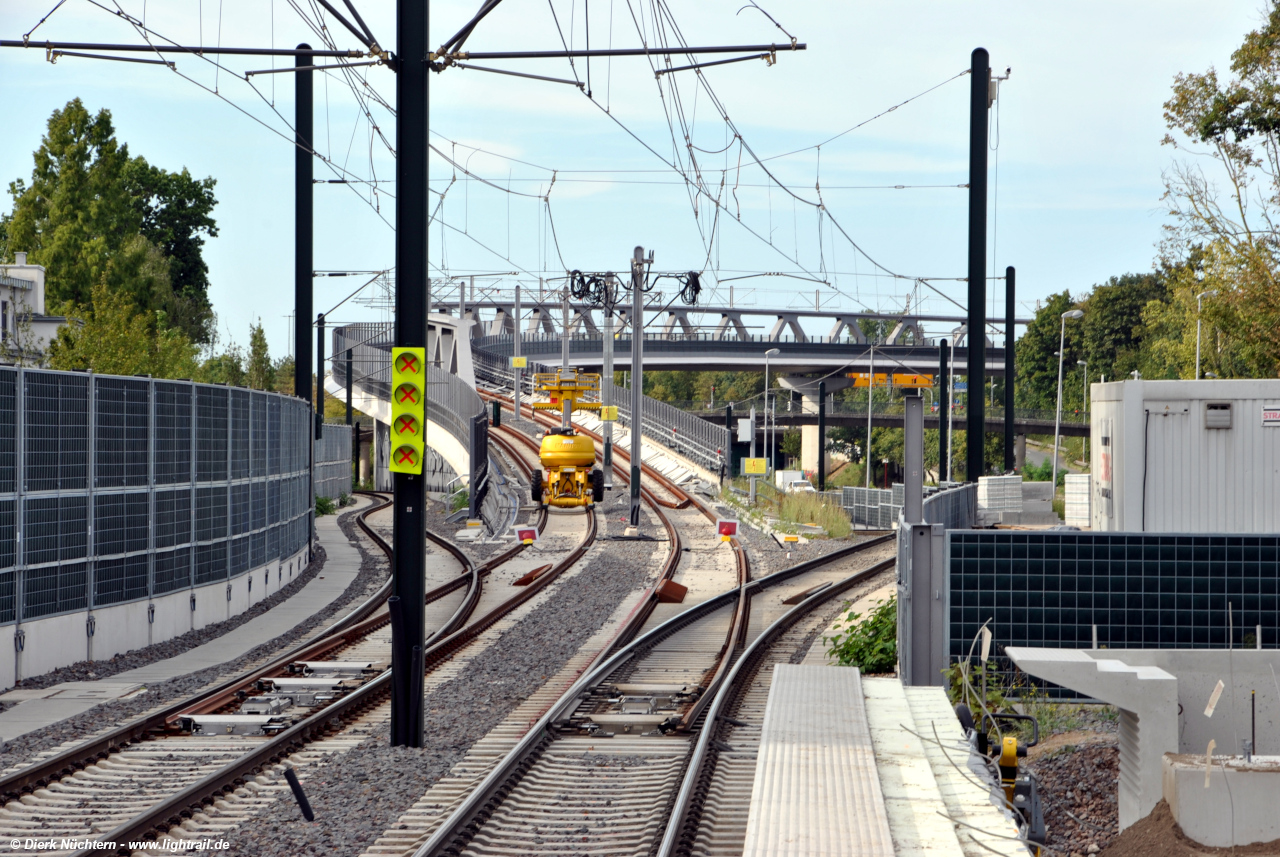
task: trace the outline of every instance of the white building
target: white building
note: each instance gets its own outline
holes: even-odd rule
[[[1091,384],[1092,530],[1101,531],[1188,533],[1280,533],[1280,379],[1231,380],[1165,381],[1132,380]]]
[[[50,342],[56,336],[59,327],[67,321],[66,317],[45,315],[45,267],[27,263],[27,252],[14,252],[15,261],[11,264],[0,263],[0,358],[5,362],[19,362],[31,365],[42,365]]]

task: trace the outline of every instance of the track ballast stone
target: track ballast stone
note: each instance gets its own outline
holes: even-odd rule
[[[267,857],[306,854],[360,854],[496,725],[562,667],[608,619],[621,601],[652,577],[651,558],[662,542],[598,542],[589,552],[582,572],[554,584],[549,598],[467,665],[465,672],[425,696],[427,748],[419,749],[391,748],[387,727],[354,749],[336,756],[325,766],[298,771],[317,819],[313,824],[305,822],[292,798],[279,799],[226,838],[232,842],[229,854]],[[652,533],[661,526],[650,515],[647,525]]]
[[[345,535],[358,546],[362,557],[361,570],[344,593],[324,609],[288,631],[232,661],[148,687],[147,692],[132,698],[107,702],[83,713],[6,742],[0,748],[0,765],[5,769],[30,762],[37,754],[73,740],[84,740],[104,729],[120,725],[172,701],[186,697],[268,660],[353,604],[366,598],[387,579],[389,567],[381,551],[367,547],[367,537],[360,531],[351,513],[339,517],[339,525]],[[84,677],[99,678],[175,656],[208,640],[204,639],[179,649],[171,647],[185,636],[119,656],[131,659],[127,665],[106,674]],[[325,557],[322,547],[313,551],[312,562],[297,580],[309,580],[322,570]],[[234,619],[209,628],[222,627],[225,634],[239,625],[228,627]],[[59,681],[76,680],[64,673]],[[49,686],[23,682],[23,687]],[[95,662],[95,667],[114,662]]]

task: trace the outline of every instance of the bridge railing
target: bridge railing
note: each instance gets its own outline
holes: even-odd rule
[[[724,426],[698,417],[666,403],[645,396],[641,434],[677,452],[713,472],[719,472],[728,435]],[[506,389],[513,388],[514,374],[506,359],[476,348],[473,352],[473,367],[479,381]],[[602,377],[602,385],[611,388],[612,399],[619,409],[619,422],[627,427],[631,425],[630,390],[612,385],[612,379]],[[522,376],[522,395],[532,396],[531,380],[533,372],[554,372],[555,368],[531,361]]]
[[[427,413],[429,420],[444,428],[468,453],[470,460],[469,486],[470,512],[474,518],[480,514],[486,492],[489,469],[487,435],[488,421],[484,404],[477,392],[458,376],[429,363],[426,396]],[[352,352],[352,383],[364,392],[384,401],[390,402],[391,350],[394,330],[392,323],[352,323],[333,330],[334,355],[344,355],[349,348]],[[439,455],[429,455],[425,466],[429,489],[442,491],[455,475]],[[332,360],[333,378],[338,385],[345,386],[347,369],[345,355]],[[385,466],[389,449],[381,437],[377,445],[379,468]]]
[[[824,335],[807,336],[802,339],[790,334],[781,334],[775,337],[764,334],[750,334],[740,337],[731,327],[722,334],[704,330],[686,333],[677,327],[669,333],[662,330],[646,329],[644,335],[645,342],[679,342],[686,345],[704,343],[709,350],[728,344],[755,344],[767,348],[780,344],[851,345],[857,344],[847,335],[832,338]],[[522,336],[522,355],[560,354],[562,338],[561,334],[527,333]],[[510,333],[472,338],[473,347],[508,355],[513,351],[513,337]],[[600,333],[575,333],[570,336],[570,353],[598,353],[602,337]],[[617,337],[617,350],[629,354],[631,333],[627,331]],[[933,339],[914,344],[924,347],[935,347]],[[870,343],[879,346],[881,341]]]
[[[867,404],[865,400],[859,401],[838,400],[828,405],[827,416],[867,416]],[[712,418],[723,413],[723,406],[709,407],[707,401],[683,401],[670,403],[675,407],[705,417]],[[1014,408],[1015,420],[1054,423],[1055,412],[1051,409]],[[905,406],[902,401],[878,401],[873,403],[873,415],[900,416],[905,413]],[[1062,425],[1089,425],[1089,412],[1078,409],[1062,410]],[[790,410],[786,406],[786,399],[784,395],[777,405],[777,413],[781,419],[800,414],[817,415],[814,411],[801,411],[798,400]],[[962,420],[967,417],[968,409],[961,404],[952,407],[952,415],[957,429],[963,430]],[[1002,421],[1006,410],[1002,407],[987,406],[986,417],[989,421]],[[734,402],[735,412],[745,407],[749,407],[751,403]],[[939,416],[938,408],[935,403],[928,415]],[[761,400],[758,396],[754,402],[759,410]]]

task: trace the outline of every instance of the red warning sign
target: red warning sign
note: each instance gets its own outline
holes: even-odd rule
[[[420,365],[417,356],[412,353],[400,353],[397,358],[395,367],[398,372],[409,374],[409,373],[416,374],[420,372]]]

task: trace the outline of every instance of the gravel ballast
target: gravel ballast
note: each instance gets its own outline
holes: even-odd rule
[[[300,624],[232,661],[148,687],[147,692],[135,697],[107,702],[83,713],[4,743],[0,750],[3,768],[27,763],[37,754],[73,740],[81,740],[101,731],[104,726],[122,724],[162,705],[195,694],[204,688],[249,669],[269,659],[373,592],[387,579],[389,567],[382,552],[368,543],[367,537],[360,531],[351,512],[339,517],[339,525],[345,535],[356,543],[361,553],[362,563],[359,573],[344,593],[325,608]],[[103,677],[174,656],[207,640],[202,639],[177,650],[171,646],[190,635],[122,655],[119,660],[129,659],[126,664],[104,674],[97,669],[114,661],[92,663],[97,676],[62,674],[58,681]],[[323,549],[314,551],[312,564],[299,576],[303,581],[320,572],[324,559]],[[233,631],[238,624],[227,627],[232,620],[209,628],[222,628],[221,634]],[[23,687],[43,687],[32,682]]]
[[[427,747],[419,750],[390,747],[387,727],[323,768],[300,771],[317,822],[305,823],[292,799],[277,800],[232,836],[231,853],[245,855],[356,854],[369,845],[467,753],[468,749],[568,662],[581,646],[599,629],[627,595],[640,588],[656,569],[655,554],[660,558],[661,542],[608,542],[593,549],[582,572],[554,585],[549,598],[470,662],[463,673],[428,693],[425,699]]]

